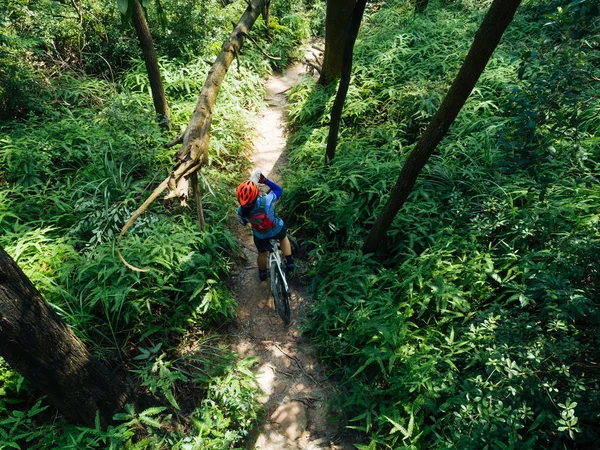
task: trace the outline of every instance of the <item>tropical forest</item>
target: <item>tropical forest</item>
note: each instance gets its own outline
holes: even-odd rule
[[[421,450],[600,449],[600,1],[585,0],[0,0],[0,449],[350,450],[409,449]]]

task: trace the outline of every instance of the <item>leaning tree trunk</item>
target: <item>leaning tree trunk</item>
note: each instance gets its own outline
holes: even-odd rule
[[[65,322],[57,315],[10,256],[0,246],[0,354],[14,370],[20,373],[37,388],[47,395],[51,403],[69,420],[93,427],[97,410],[103,425],[110,423],[114,414],[129,400],[128,390],[124,382],[91,355]]]
[[[399,177],[384,208],[376,220],[362,249],[364,253],[374,253],[385,237],[392,222],[413,188],[418,175],[437,146],[449,129],[474,87],[502,36],[512,19],[522,0],[494,0],[475,36],[474,41],[460,70],[436,114],[402,167]]]
[[[342,63],[345,45],[352,14],[356,0],[327,0],[325,39],[325,48],[321,73],[318,83],[324,85],[340,78],[342,72]]]
[[[141,4],[138,0],[133,0],[132,5],[132,20],[142,51],[151,88],[153,101],[156,113],[159,118],[161,125],[168,130],[171,128],[170,115],[163,84],[158,63],[157,57],[152,38]]]
[[[238,53],[257,18],[264,9],[267,0],[252,0],[234,29],[228,40],[223,43],[221,51],[210,70],[197,102],[191,119],[185,131],[176,139],[166,144],[166,147],[172,147],[178,144],[183,144],[176,155],[176,163],[169,177],[164,180],[160,184],[134,213],[121,230],[117,244],[126,232],[138,218],[165,189],[174,190],[181,178],[190,176],[200,169],[208,159],[208,145],[210,137],[210,128],[212,121],[212,115],[217,95],[230,65]],[[140,269],[129,264],[118,251],[119,256],[124,264],[132,270],[145,271],[150,269]]]
[[[358,0],[353,11],[347,37],[345,43],[343,57],[342,74],[334,103],[332,108],[331,119],[326,150],[326,163],[330,164],[334,158],[337,145],[340,121],[343,108],[350,82],[353,59],[353,49],[359,30],[367,0]]]

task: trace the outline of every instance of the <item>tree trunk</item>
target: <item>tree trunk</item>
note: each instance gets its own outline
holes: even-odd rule
[[[110,423],[113,415],[129,400],[128,387],[101,363],[95,360],[65,322],[53,310],[10,256],[0,246],[0,354],[12,368],[29,380],[33,385],[47,395],[52,404],[69,420],[93,427],[97,410],[103,425]]]
[[[430,0],[415,0],[415,13],[420,14],[424,13],[428,5],[428,1]]]
[[[475,36],[474,41],[460,70],[436,114],[413,150],[409,155],[402,169],[388,201],[376,220],[362,249],[365,254],[375,252],[385,237],[392,222],[413,188],[417,177],[436,147],[445,135],[469,96],[516,11],[522,0],[494,0]]]
[[[326,163],[331,164],[335,155],[342,111],[349,86],[353,59],[353,49],[359,30],[367,0],[358,0],[353,11],[344,48],[342,70],[342,74],[334,103],[332,108],[331,119],[326,150]]]
[[[194,195],[196,205],[198,222],[200,232],[205,232],[206,230],[205,221],[203,212],[202,201],[202,193],[199,186],[198,177],[198,171],[190,175],[190,179],[192,188]]]
[[[325,47],[323,63],[319,84],[325,85],[339,78],[342,72],[342,62],[345,45],[352,14],[356,0],[327,0],[326,21],[326,32]]]
[[[151,88],[153,101],[156,113],[159,118],[161,126],[170,131],[171,126],[170,115],[163,84],[158,63],[156,52],[154,48],[152,37],[139,0],[133,0],[132,5],[132,20],[142,51]]]
[[[270,39],[271,35],[270,30],[270,0],[266,0],[266,2],[263,10],[262,13],[263,20],[265,21],[267,35]]]

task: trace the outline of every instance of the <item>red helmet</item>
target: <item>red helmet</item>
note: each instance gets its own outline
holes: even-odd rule
[[[236,196],[241,206],[246,206],[251,204],[255,201],[259,194],[259,190],[258,186],[253,180],[248,180],[243,182],[237,187],[236,192]]]

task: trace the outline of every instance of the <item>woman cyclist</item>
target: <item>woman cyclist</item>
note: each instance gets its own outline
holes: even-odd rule
[[[271,248],[270,239],[279,240],[281,250],[286,259],[286,269],[288,273],[295,268],[295,259],[292,254],[291,247],[283,220],[275,215],[274,203],[281,195],[283,191],[281,187],[269,180],[258,170],[254,175],[258,183],[264,184],[272,190],[266,195],[260,195],[257,183],[251,179],[243,182],[236,188],[236,196],[240,205],[237,210],[240,221],[243,225],[251,224],[253,231],[253,237],[258,253],[257,261],[260,281],[265,281],[268,275],[267,268],[268,253]]]

